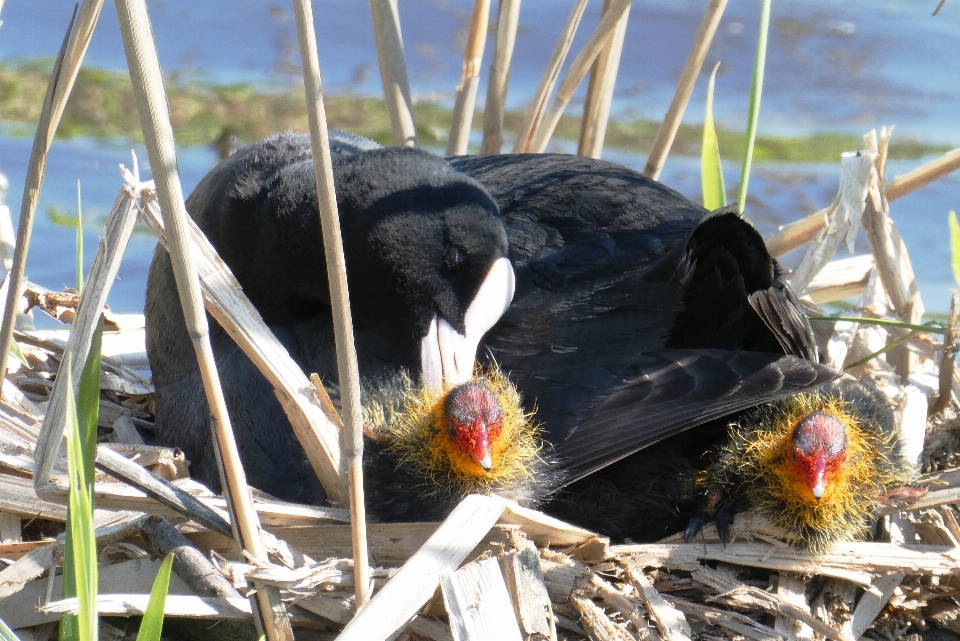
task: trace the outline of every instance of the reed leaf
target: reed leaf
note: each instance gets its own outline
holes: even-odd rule
[[[83,467],[84,491],[90,506],[92,519],[94,467],[99,406],[102,333],[103,329],[102,315],[91,340],[91,345],[81,377],[78,400],[75,405],[72,396],[72,385],[70,385],[71,397],[68,401],[68,411],[73,411],[81,450],[80,459]],[[63,598],[78,596],[77,577],[83,575],[78,572],[75,550],[75,527],[68,527],[65,536],[63,584]],[[61,619],[60,638],[66,640],[81,639],[78,616],[65,614]],[[72,523],[73,500],[68,506],[68,522]],[[94,543],[93,555],[95,568],[96,551]],[[73,479],[71,475],[71,493],[73,489]]]
[[[163,626],[165,602],[168,591],[174,553],[170,552],[161,565],[151,590],[149,601],[138,632],[137,641],[159,641]]]
[[[715,129],[712,111],[715,79],[719,65],[719,61],[711,72],[706,99],[706,108],[701,155],[701,171],[703,198],[703,203],[705,208],[712,211],[723,207],[727,204],[718,142]]]
[[[30,365],[22,351],[19,345],[15,340],[11,340],[11,344],[9,352],[11,354],[19,360],[20,362],[29,367]]]
[[[82,453],[88,485],[87,489],[92,501],[93,494],[94,460],[96,454],[97,438],[97,431],[100,397],[100,378],[102,358],[102,338],[104,323],[104,318],[101,314],[91,339],[91,344],[81,377],[78,394],[77,405],[78,418],[81,431],[83,449]]]
[[[824,316],[808,315],[808,320],[833,322],[842,321],[851,322],[866,325],[873,325],[908,330],[915,330],[919,332],[925,332],[937,334],[943,334],[945,331],[943,324],[936,321],[932,321],[924,325],[919,325],[895,320],[864,317],[840,316]]]
[[[763,0],[762,4],[759,34],[750,94],[746,142],[742,167],[740,184],[738,194],[738,212],[742,215],[744,210],[747,194],[748,181],[753,155],[763,82],[769,25],[771,0]]]
[[[21,641],[17,636],[1,618],[0,620],[0,641]]]
[[[70,375],[70,364],[66,363],[67,384],[65,416],[69,475],[68,534],[73,562],[74,587],[78,601],[79,613],[76,618],[76,630],[78,641],[96,641],[98,621],[96,607],[98,570],[93,518],[93,505],[91,494],[87,489],[92,482],[92,478],[88,478],[84,456],[84,440],[81,433]]]
[[[959,225],[955,211],[950,211],[948,217],[948,221],[950,233],[951,260],[955,281],[960,285],[960,223]]]

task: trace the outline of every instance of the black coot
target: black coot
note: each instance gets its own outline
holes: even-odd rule
[[[478,340],[509,304],[513,289],[513,272],[507,257],[507,238],[495,202],[478,182],[452,169],[445,160],[416,149],[383,149],[361,137],[332,133],[334,170],[361,376],[372,385],[405,369],[435,387],[462,382],[471,377]],[[337,379],[327,279],[309,137],[282,133],[241,150],[212,169],[187,200],[188,211],[229,266],[260,313],[305,372],[317,372],[325,382]],[[156,430],[158,443],[182,447],[192,463],[191,475],[217,489],[219,480],[213,455],[208,410],[194,354],[186,329],[168,252],[158,246],[150,268],[145,309],[148,351],[156,390]],[[221,328],[211,319],[211,339],[240,452],[250,484],[283,499],[320,503],[325,497],[269,384]]]

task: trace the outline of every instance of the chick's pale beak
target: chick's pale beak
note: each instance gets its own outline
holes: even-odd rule
[[[427,334],[421,341],[421,362],[424,383],[438,394],[446,387],[452,387],[468,381],[473,373],[477,347],[484,334],[497,322],[509,306],[514,294],[515,278],[511,263],[504,257],[495,261],[467,309],[464,320],[466,334],[462,335],[445,319],[434,315]]]
[[[812,473],[807,479],[813,495],[818,500],[823,497],[825,490],[826,483],[825,479],[826,467],[826,459],[823,453],[816,453]]]
[[[486,471],[490,471],[492,467],[492,460],[489,452],[477,463]]]

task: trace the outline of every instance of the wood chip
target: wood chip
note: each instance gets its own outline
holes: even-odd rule
[[[636,638],[624,629],[611,621],[602,608],[595,604],[591,598],[598,592],[587,576],[578,580],[577,586],[570,595],[568,602],[570,606],[580,617],[579,624],[588,634],[593,639],[600,641],[636,641]]]
[[[671,606],[653,586],[642,571],[631,568],[626,568],[626,573],[630,582],[636,589],[641,599],[661,633],[664,639],[668,641],[677,641],[690,638],[692,634],[691,629],[683,614]]]
[[[520,630],[498,561],[492,557],[470,563],[456,571],[443,574],[440,579],[444,601],[450,620],[450,628],[456,641],[495,639],[506,641],[522,641]]]
[[[848,635],[844,634],[812,616],[806,607],[789,602],[776,595],[745,584],[721,572],[704,567],[700,567],[691,574],[693,579],[715,590],[726,598],[734,601],[742,607],[759,607],[771,614],[794,618],[808,625],[816,632],[833,641],[855,641]]]
[[[513,605],[517,621],[525,638],[535,634],[539,634],[549,639],[550,627],[548,619],[550,604],[550,599],[545,583],[540,564],[540,557],[534,545],[528,541],[524,550],[508,552],[499,559],[505,583]]]
[[[805,593],[807,582],[793,574],[780,572],[771,577],[775,592],[778,598],[799,608],[808,609]],[[811,627],[800,620],[786,613],[775,615],[774,629],[784,635],[785,641],[813,641],[813,631]]]

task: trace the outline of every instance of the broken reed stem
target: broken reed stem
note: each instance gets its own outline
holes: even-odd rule
[[[348,477],[355,580],[355,606],[358,610],[369,598],[370,592],[362,466],[363,450],[363,423],[360,396],[360,385],[342,243],[322,91],[311,0],[295,0],[294,4],[303,70],[314,167],[333,316],[344,430],[341,434],[341,444]]]
[[[562,65],[565,60],[586,6],[587,0],[578,0],[570,14],[563,31],[558,39],[541,79],[534,97],[528,106],[516,140],[512,149],[512,153],[524,153],[529,152],[534,138],[541,123],[548,98],[554,87]]]
[[[945,176],[960,168],[960,147],[946,153],[941,157],[896,178],[887,185],[886,192],[888,201],[893,201]]]
[[[54,65],[41,111],[28,165],[23,194],[12,268],[8,275],[8,288],[2,323],[0,327],[0,381],[5,380],[7,369],[7,356],[10,350],[15,320],[19,305],[28,250],[30,243],[35,212],[39,199],[44,177],[48,152],[79,70],[102,7],[103,0],[84,0],[79,10],[75,10]]]
[[[577,154],[600,159],[617,75],[629,16],[629,7],[624,13],[617,26],[613,36],[607,45],[600,53],[593,65],[589,81],[584,106]],[[614,0],[605,0],[601,13],[606,13]]]
[[[955,171],[960,169],[960,148],[956,148],[936,159],[890,181],[886,186],[886,197],[888,202],[892,202]],[[826,222],[826,215],[831,208],[827,207],[786,226],[765,240],[770,253],[777,257],[781,257],[800,247],[813,239]]]
[[[490,0],[475,0],[465,50],[460,83],[457,90],[449,138],[446,150],[446,155],[463,155],[467,152],[474,111],[482,58],[488,29]]]
[[[417,138],[401,31],[396,0],[369,0],[386,106],[389,114],[395,145],[417,147]]]
[[[544,151],[565,109],[577,87],[592,65],[594,61],[613,36],[621,18],[630,6],[632,0],[614,0],[614,2],[603,15],[597,27],[587,42],[571,64],[547,111],[542,124],[537,133],[531,151],[540,153]]]
[[[133,231],[137,218],[136,191],[126,187],[120,192],[109,215],[100,246],[91,267],[87,284],[80,298],[66,347],[61,360],[61,367],[70,369],[70,376],[58,376],[54,382],[41,428],[36,440],[34,455],[35,465],[33,477],[34,488],[38,495],[45,496],[51,475],[61,447],[66,420],[68,380],[79,383],[84,365],[88,357],[94,332],[107,300],[109,292],[118,272],[121,260]]]
[[[957,349],[956,344],[956,326],[958,319],[958,307],[960,307],[960,297],[955,289],[951,294],[951,303],[947,325],[942,344],[941,360],[939,368],[939,392],[929,414],[937,414],[943,411],[949,404],[952,398],[953,379]]]
[[[500,154],[502,145],[502,132],[507,91],[518,22],[520,5],[520,0],[499,0],[493,58],[488,83],[484,115],[483,137],[480,150],[482,154]]]
[[[177,167],[172,130],[159,62],[148,14],[144,0],[116,0],[116,7],[139,115],[164,220],[177,284],[189,334],[195,349],[206,394],[213,419],[217,453],[222,464],[223,482],[240,547],[256,560],[267,562],[267,553],[260,537],[260,527],[254,510],[226,408],[209,337],[209,329],[200,294],[197,271],[192,254],[187,223],[187,216]],[[285,607],[276,588],[260,586],[250,601],[262,631],[270,641],[293,639]]]
[[[673,98],[663,122],[660,127],[643,171],[644,175],[656,180],[668,155],[706,56],[726,6],[728,0],[711,0],[707,8],[682,72]]]
[[[894,222],[889,217],[889,204],[885,194],[885,179],[887,151],[893,128],[882,127],[879,142],[876,132],[872,130],[864,137],[865,148],[878,150],[870,176],[870,187],[868,191],[861,221],[861,225],[865,230],[883,287],[892,302],[897,315],[908,323],[919,324],[924,311],[923,305],[907,250]],[[887,358],[898,374],[905,378],[911,374],[917,361],[917,355],[906,344]]]

